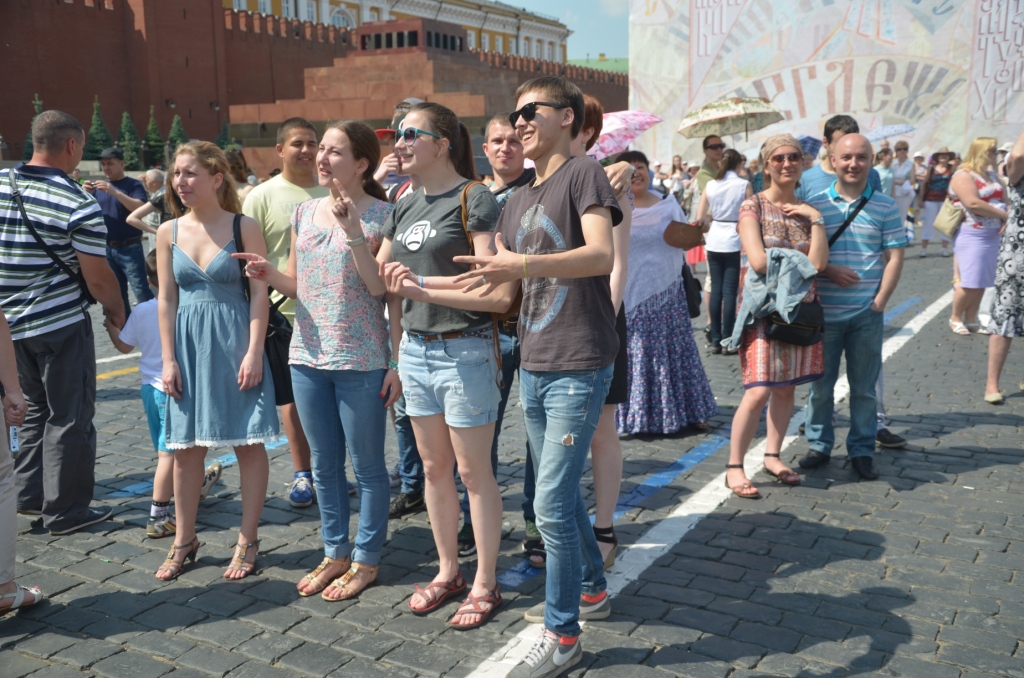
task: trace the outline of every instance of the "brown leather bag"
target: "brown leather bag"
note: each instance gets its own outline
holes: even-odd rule
[[[462,224],[468,243],[471,255],[475,255],[475,249],[472,236],[468,230],[468,199],[469,193],[473,186],[478,185],[483,185],[483,183],[478,181],[469,181],[462,190],[460,199]],[[508,310],[502,313],[494,312],[490,313],[491,317],[495,324],[504,322],[518,315],[521,309],[523,297],[522,284],[520,286],[516,296]]]

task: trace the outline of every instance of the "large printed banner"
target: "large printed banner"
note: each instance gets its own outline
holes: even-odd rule
[[[641,136],[635,146],[666,162],[674,153],[692,161],[702,161],[700,140],[687,140],[675,131],[686,112],[725,96],[762,96],[776,104],[786,119],[758,132],[726,138],[727,143],[751,157],[765,137],[782,132],[821,137],[825,119],[840,112],[856,117],[863,133],[893,123],[912,125],[916,131],[904,136],[914,150],[930,151],[944,145],[962,153],[976,136],[995,136],[1000,144],[1014,140],[1024,128],[1024,0],[630,0],[630,107],[651,111],[666,121]]]

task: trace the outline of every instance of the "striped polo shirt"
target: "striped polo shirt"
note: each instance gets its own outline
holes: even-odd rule
[[[24,225],[17,204],[13,201],[8,175],[12,169],[0,170],[0,302],[15,340],[41,335],[83,320],[87,306],[77,283],[60,270]],[[39,235],[72,270],[80,269],[75,252],[101,257],[106,256],[106,227],[97,201],[61,170],[21,163],[14,168],[15,176],[27,213]]]
[[[870,306],[880,286],[885,265],[884,250],[907,247],[906,236],[895,201],[868,185],[861,197],[849,202],[837,193],[834,182],[827,189],[809,198],[807,202],[821,213],[824,219],[826,234],[830,239],[863,197],[868,201],[847,229],[830,248],[829,263],[849,267],[860,276],[859,282],[847,287],[841,287],[821,274],[818,278],[818,292],[828,320],[846,320],[862,312]]]

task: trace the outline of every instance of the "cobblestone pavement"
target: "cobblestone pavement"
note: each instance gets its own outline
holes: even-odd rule
[[[625,546],[611,578],[614,614],[584,628],[584,660],[571,676],[826,677],[873,675],[945,677],[1024,676],[1024,540],[1022,448],[1024,396],[1015,386],[1024,374],[1022,347],[1015,345],[1006,370],[1007,404],[997,408],[982,402],[987,340],[982,336],[956,337],[947,328],[944,308],[886,360],[887,400],[895,431],[910,438],[908,449],[878,452],[879,481],[858,483],[840,445],[831,466],[805,475],[802,487],[773,485],[762,471],[753,477],[765,497],[756,502],[731,497],[719,504],[731,414],[742,393],[737,360],[716,355],[703,358],[722,411],[710,432],[626,441],[622,510],[616,529]],[[153,458],[134,373],[118,374],[135,360],[102,362],[97,420],[99,435],[96,500],[115,508],[116,519],[80,533],[55,539],[28,518],[19,518],[18,577],[24,583],[40,585],[49,601],[0,620],[0,677],[79,675],[121,676],[432,676],[503,675],[536,632],[521,615],[543,595],[544,574],[524,567],[520,505],[525,437],[521,413],[511,408],[502,436],[500,474],[506,513],[516,530],[503,544],[499,565],[506,586],[504,607],[487,626],[464,634],[446,628],[452,604],[425,618],[411,616],[406,605],[414,584],[432,578],[434,550],[425,512],[392,522],[378,584],[346,604],[299,598],[294,583],[321,560],[317,508],[292,509],[284,497],[292,469],[285,445],[271,450],[271,490],[263,515],[260,573],[238,583],[222,580],[240,518],[237,466],[231,466],[200,510],[201,557],[177,582],[165,584],[152,576],[171,542],[144,538]],[[889,338],[948,291],[950,260],[912,258],[890,309]],[[782,453],[786,461],[803,454],[807,443],[798,439]],[[393,435],[388,433],[388,467],[397,459]],[[115,355],[100,332],[99,357]],[[845,404],[840,410],[840,439],[846,434]]]

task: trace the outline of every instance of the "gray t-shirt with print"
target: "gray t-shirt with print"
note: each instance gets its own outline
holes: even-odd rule
[[[394,260],[408,267],[415,275],[427,277],[436,276],[455,276],[468,271],[469,265],[454,262],[452,257],[470,254],[469,245],[462,224],[461,193],[467,182],[463,182],[458,187],[439,195],[426,196],[422,188],[398,201],[385,225],[384,235],[392,241],[392,252]],[[466,311],[446,306],[403,299],[402,325],[405,330],[420,334],[439,334],[489,326],[491,322],[488,312]],[[467,226],[469,231],[494,231],[501,210],[487,187],[481,184],[471,188],[468,198],[469,216]]]

